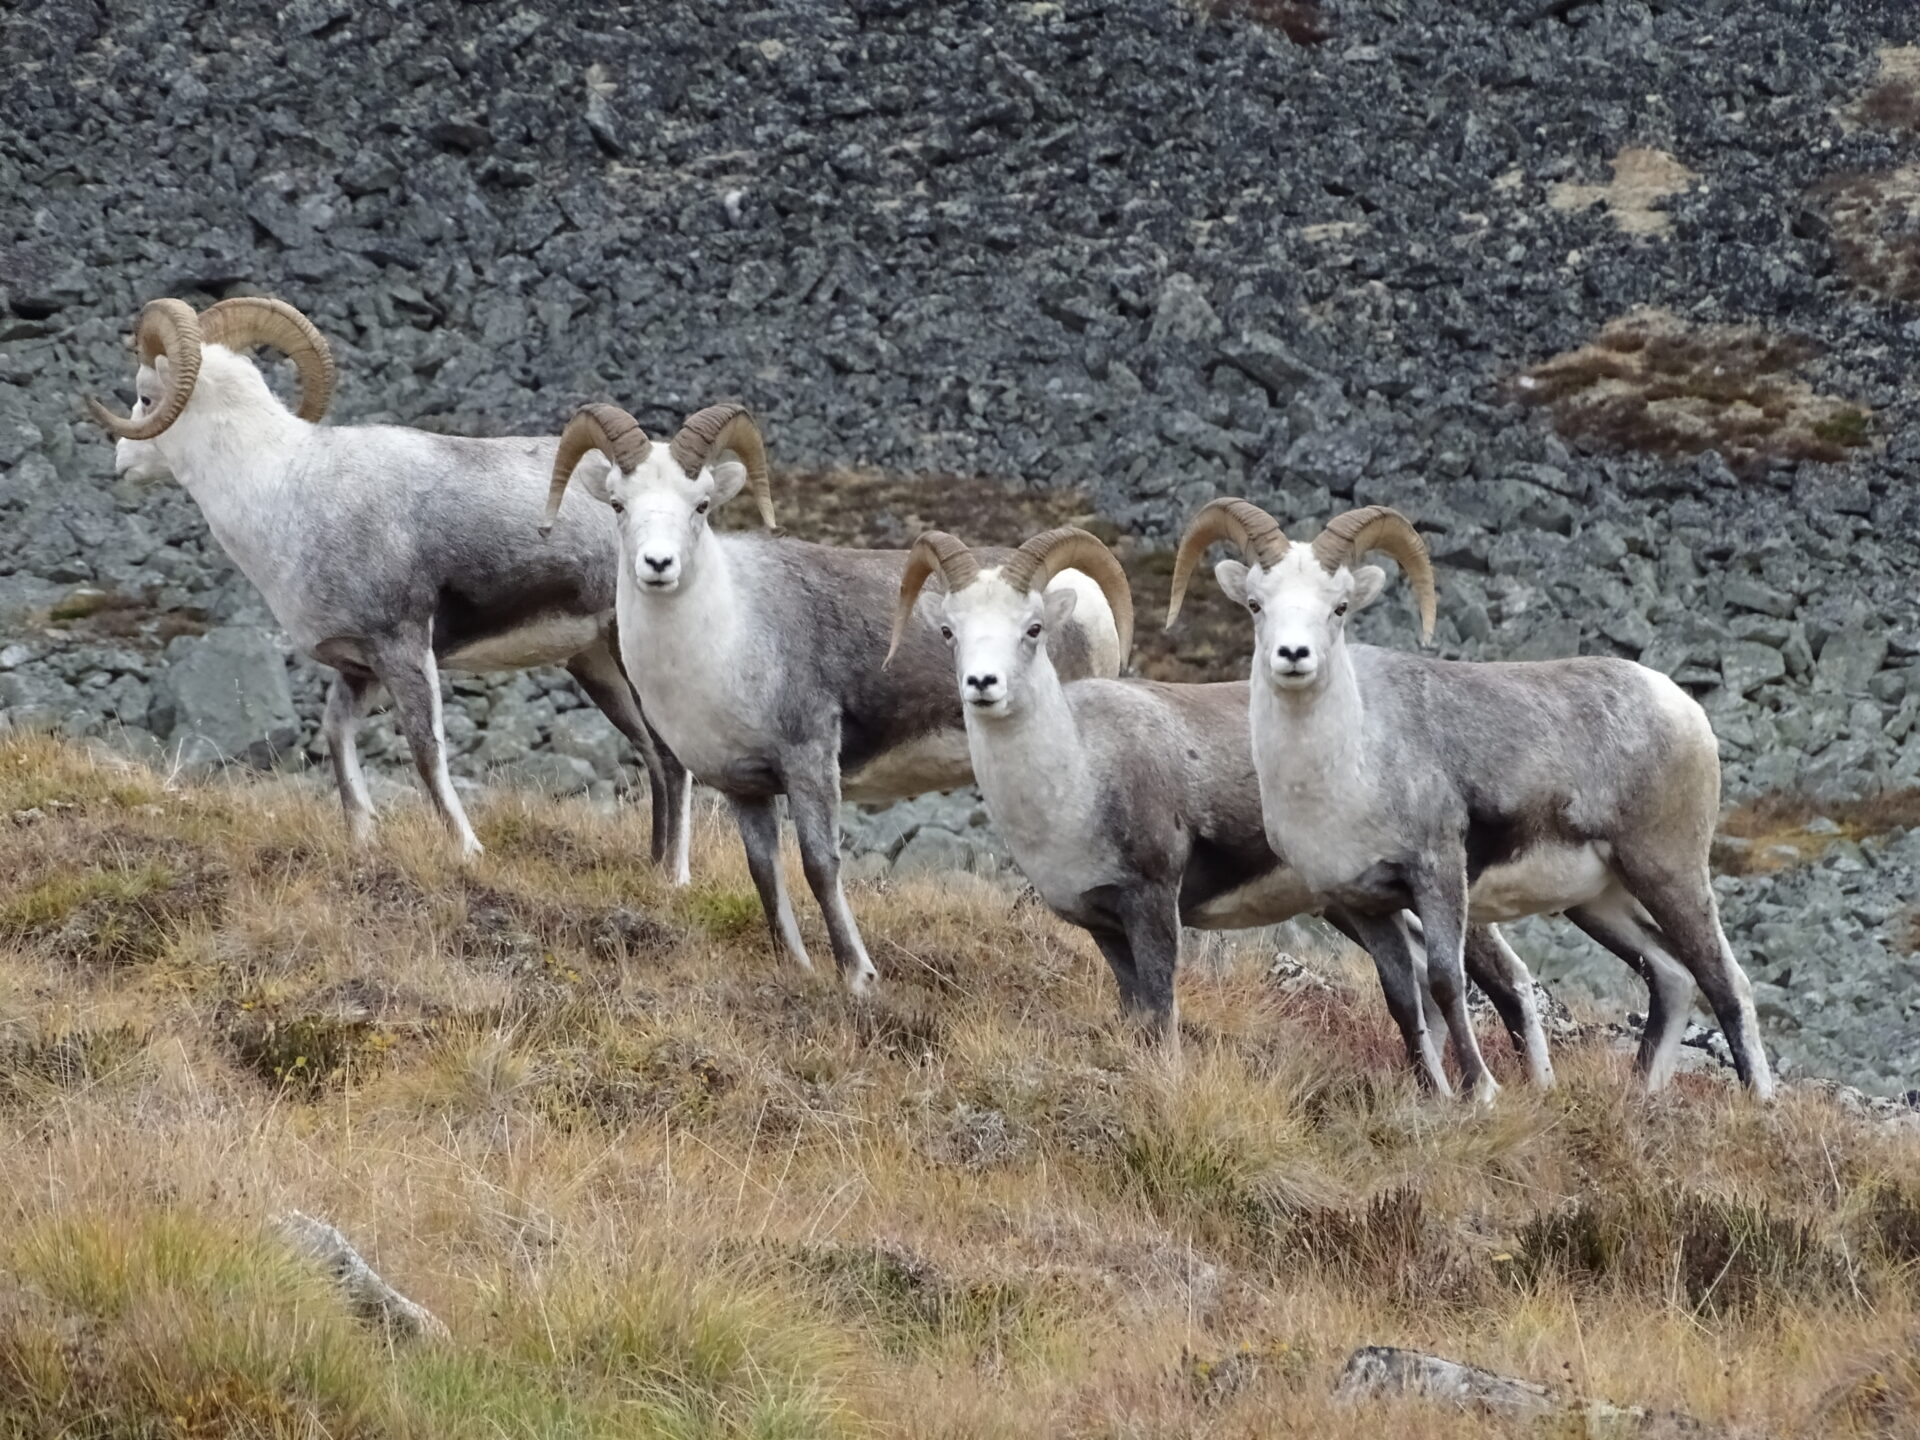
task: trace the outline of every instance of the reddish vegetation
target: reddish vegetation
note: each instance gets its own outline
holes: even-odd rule
[[[1316,0],[1203,0],[1203,10],[1211,17],[1225,19],[1243,19],[1282,32],[1297,45],[1310,46],[1325,42],[1333,33],[1329,19]]]
[[[1594,342],[1530,369],[1515,385],[1519,399],[1549,409],[1560,433],[1596,448],[1633,450],[1675,457],[1715,450],[1741,475],[1758,474],[1772,458],[1836,462],[1869,439],[1868,413],[1835,397],[1819,395],[1792,373],[1816,354],[1809,341],[1748,326],[1686,326],[1665,311],[1640,310],[1608,324]]]

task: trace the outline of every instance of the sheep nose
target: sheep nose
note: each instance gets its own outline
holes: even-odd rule
[[[642,557],[645,564],[656,573],[665,573],[673,563],[673,556],[659,557],[648,554]]]
[[[982,692],[987,690],[998,684],[998,675],[989,673],[982,675],[967,675],[965,683],[969,689]]]
[[[1310,647],[1305,645],[1294,647],[1282,646],[1276,646],[1276,657],[1283,662],[1297,664],[1306,660],[1310,654]]]

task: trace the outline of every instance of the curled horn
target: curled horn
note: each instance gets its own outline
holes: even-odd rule
[[[950,593],[965,588],[978,578],[980,567],[969,548],[952,534],[930,529],[919,536],[910,550],[897,601],[890,644],[883,666],[890,664],[898,648],[921,590],[936,569],[943,575]]]
[[[198,317],[204,343],[218,343],[238,352],[257,344],[272,345],[296,363],[300,396],[297,417],[310,423],[319,421],[329,408],[337,373],[328,342],[310,320],[294,307],[281,300],[264,297],[236,297],[215,303]]]
[[[151,301],[141,311],[135,328],[135,344],[142,364],[150,364],[162,353],[168,358],[168,392],[152,414],[140,421],[117,416],[95,397],[86,397],[87,408],[96,422],[118,438],[144,441],[153,439],[169,428],[184,410],[196,383],[201,363],[202,331],[193,309],[183,301],[168,298]]]
[[[1397,562],[1414,588],[1420,614],[1422,643],[1430,641],[1436,622],[1436,597],[1435,578],[1427,546],[1406,516],[1391,508],[1377,505],[1351,510],[1333,518],[1311,544],[1315,557],[1329,573],[1352,564],[1373,549],[1385,552]]]
[[[589,450],[597,450],[625,473],[645,461],[652,443],[634,418],[620,407],[607,403],[593,403],[579,408],[562,434],[555,460],[544,520],[539,529],[543,537],[550,534],[574,469]]]
[[[1171,628],[1177,619],[1194,566],[1211,542],[1224,539],[1234,542],[1247,560],[1268,568],[1282,560],[1290,543],[1276,520],[1250,501],[1237,498],[1219,498],[1211,501],[1197,513],[1180,542],[1172,579],[1166,628]]]
[[[763,522],[768,529],[776,528],[764,440],[753,418],[744,406],[730,402],[705,408],[688,418],[669,444],[670,454],[690,479],[695,478],[710,457],[731,449],[745,465],[751,489]]]
[[[1001,577],[1022,594],[1044,589],[1062,569],[1078,568],[1096,581],[1112,610],[1118,634],[1122,664],[1130,653],[1134,621],[1132,598],[1127,578],[1117,558],[1097,537],[1078,527],[1062,526],[1027,539],[1001,567]]]

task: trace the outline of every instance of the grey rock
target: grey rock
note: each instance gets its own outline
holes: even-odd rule
[[[973,868],[981,849],[954,832],[934,825],[921,825],[895,856],[893,868],[896,874],[907,876]]]
[[[615,778],[627,753],[626,740],[597,709],[583,706],[556,716],[549,731],[549,744],[558,755],[585,761],[600,778]]]
[[[556,797],[588,793],[598,778],[594,765],[583,759],[547,752],[524,756],[493,767],[489,775],[495,782],[509,787],[529,790]]]
[[[1814,674],[1815,683],[1834,692],[1851,693],[1862,690],[1884,662],[1888,652],[1888,638],[1884,632],[1875,630],[1841,630],[1829,635],[1820,651]]]
[[[193,740],[195,753],[265,768],[290,757],[301,735],[301,725],[294,706],[284,658],[271,633],[253,627],[228,625],[199,636],[177,636],[165,649],[164,664],[154,683],[149,729],[179,747]]]
[[[1212,340],[1221,334],[1222,324],[1206,297],[1204,289],[1190,276],[1180,272],[1168,276],[1161,288],[1149,337],[1152,342],[1176,341],[1195,342]]]
[[[1785,674],[1785,661],[1777,648],[1749,641],[1739,641],[1728,645],[1722,653],[1721,670],[1724,682],[1729,690],[1740,695],[1745,695],[1767,682]]]

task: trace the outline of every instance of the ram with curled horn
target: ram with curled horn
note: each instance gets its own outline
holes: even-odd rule
[[[529,527],[558,448],[551,438],[463,439],[392,426],[322,426],[338,378],[330,346],[314,323],[284,300],[250,296],[226,299],[200,312],[171,297],[148,303],[135,324],[135,406],[126,418],[90,398],[90,413],[116,440],[116,470],[136,480],[176,479],[190,492],[227,555],[258,589],[300,653],[335,670],[323,722],[349,831],[359,841],[372,834],[373,811],[358,755],[355,732],[382,687],[391,698],[429,797],[466,855],[481,849],[451,780],[438,679],[440,670],[509,670],[562,664],[645,763],[653,793],[653,852],[686,879],[686,772],[650,731],[612,642],[617,542],[603,515],[575,515],[543,545]],[[264,344],[292,359],[300,388],[297,409],[281,403],[249,355]]]
[[[1370,505],[1333,518],[1310,545],[1288,545],[1273,520],[1243,500],[1215,500],[1197,514],[1179,548],[1175,594],[1210,541],[1231,539],[1246,558],[1221,560],[1214,573],[1224,592],[1249,611],[1255,633],[1248,715],[1268,841],[1313,887],[1365,921],[1409,910],[1420,918],[1428,947],[1428,979],[1474,1093],[1488,1099],[1497,1088],[1477,1052],[1466,1006],[1460,952],[1468,925],[1560,913],[1644,975],[1649,987],[1648,1019],[1636,1064],[1649,1090],[1667,1083],[1698,986],[1727,1037],[1740,1078],[1760,1099],[1773,1087],[1748,981],[1721,928],[1707,857],[1719,810],[1719,750],[1704,710],[1664,674],[1630,661],[1599,657],[1513,663],[1448,661],[1352,642],[1347,620],[1381,593],[1387,576],[1364,560],[1374,551],[1393,557],[1414,588],[1425,635],[1436,626],[1435,584],[1427,549],[1410,520],[1391,508]]]
[[[618,635],[648,716],[695,776],[727,797],[774,942],[801,966],[812,968],[780,867],[777,797],[786,796],[809,887],[820,907],[840,977],[855,992],[869,989],[875,973],[840,882],[838,816],[842,799],[878,803],[972,783],[966,728],[936,627],[909,603],[896,617],[894,603],[906,552],[840,549],[781,535],[714,529],[716,509],[750,487],[764,520],[772,517],[765,442],[745,407],[723,403],[689,417],[665,447],[647,441],[633,417],[603,405],[569,422],[549,491],[548,519],[564,514],[573,465],[594,451],[609,463],[592,494],[613,510],[619,539]],[[1063,551],[1031,561],[996,552],[1038,594],[1072,590],[1083,602],[1055,638],[1062,667],[1073,675],[1117,673],[1132,616],[1123,594],[1068,566],[1093,558]],[[944,568],[920,581],[964,585],[971,576]]]
[[[1057,640],[1087,597],[1082,589],[1047,588],[1046,581],[1071,564],[1090,578],[1128,638],[1133,614],[1126,574],[1110,550],[1088,532],[1067,526],[1036,535],[995,567],[944,531],[922,533],[908,554],[895,608],[895,645],[923,606],[932,609],[951,652],[949,679],[962,704],[973,772],[994,823],[1026,877],[1056,915],[1087,930],[1110,966],[1124,1010],[1171,1046],[1178,1034],[1175,983],[1183,927],[1233,929],[1272,924],[1324,906],[1267,843],[1249,736],[1247,684],[1180,684],[1069,675],[1056,661]],[[1367,926],[1365,942],[1375,951],[1419,1077],[1444,1093],[1449,1087],[1420,996],[1417,927],[1403,920]],[[1543,1036],[1524,969],[1495,932],[1477,929],[1470,938],[1469,960],[1541,1082],[1551,1081]],[[924,603],[920,592],[937,576],[946,592]],[[1336,911],[1330,918],[1357,941],[1363,934]]]

